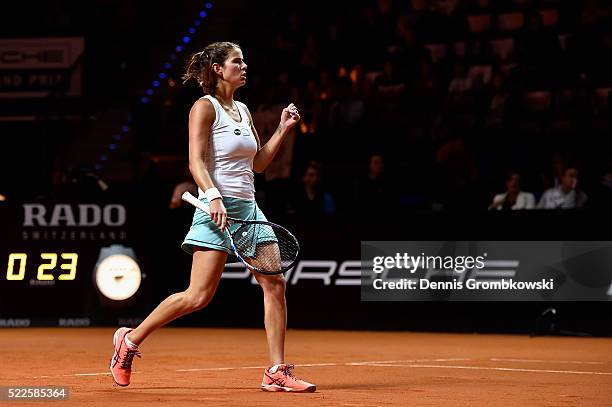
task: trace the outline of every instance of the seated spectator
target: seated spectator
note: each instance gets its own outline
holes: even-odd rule
[[[471,90],[473,86],[472,78],[469,77],[467,68],[465,64],[460,62],[456,62],[454,69],[454,75],[449,85],[448,92],[451,94],[458,94],[466,92]]]
[[[391,175],[385,170],[385,162],[383,156],[378,153],[374,153],[369,158],[369,162],[367,174],[363,177],[356,180],[353,198],[355,202],[361,202],[365,196],[368,202],[375,202],[378,207],[384,210],[394,210],[400,205],[400,192],[406,192],[404,188],[398,188],[391,180]],[[367,217],[367,212],[370,211],[369,205],[359,205],[353,209],[362,211]]]
[[[485,120],[485,126],[490,127],[494,127],[502,125],[505,119],[507,102],[510,96],[504,75],[501,71],[497,71],[493,75],[490,86],[488,86],[485,92],[488,97],[488,107]]]
[[[473,79],[468,74],[467,66],[461,62],[456,62],[454,69],[454,74],[449,84],[448,91],[448,108],[452,111],[459,113],[464,112],[470,114],[473,106],[473,95],[472,91],[474,87]]]
[[[397,61],[397,57],[389,57],[385,60],[383,72],[374,80],[374,108],[380,121],[391,127],[397,126],[404,121],[404,116],[401,107],[407,92],[405,79]]]
[[[385,61],[383,67],[383,71],[375,80],[374,87],[379,96],[384,99],[387,98],[392,98],[405,92],[405,82],[396,57],[388,57]]]
[[[182,197],[183,193],[188,191],[193,195],[197,196],[198,192],[197,189],[197,185],[192,180],[187,180],[177,184],[174,188],[169,205],[169,208],[174,209],[179,207],[183,204]]]
[[[507,192],[495,195],[491,204],[488,209],[507,210],[534,209],[535,207],[535,198],[533,193],[521,191],[520,178],[520,174],[515,171],[509,171],[506,178],[506,191]]]
[[[476,199],[476,188],[479,178],[476,154],[466,143],[463,137],[455,134],[452,138],[440,147],[435,154],[435,167],[438,178],[436,185],[436,189],[440,199],[446,209],[457,210],[464,210],[478,206]]]
[[[538,209],[568,209],[581,208],[586,204],[588,197],[584,192],[577,189],[578,179],[578,171],[574,166],[570,166],[564,169],[559,186],[546,190],[538,204]]]
[[[541,180],[543,188],[541,189],[546,190],[551,188],[558,187],[561,183],[561,179],[563,175],[565,169],[568,165],[567,162],[573,162],[574,158],[571,154],[564,152],[558,151],[554,151],[551,156],[550,161],[550,169],[540,175]]]
[[[431,126],[439,110],[446,93],[443,82],[428,59],[421,59],[418,63],[418,71],[416,76],[411,79],[410,88],[407,93],[410,100],[410,109],[402,112],[404,119],[408,114],[415,125],[420,125]]]
[[[337,100],[331,104],[331,121],[335,129],[357,125],[365,115],[365,102],[359,94],[353,91],[351,82],[349,78],[345,77],[338,80],[337,93]]]
[[[168,207],[172,209],[175,209],[183,205],[182,196],[184,192],[189,192],[193,195],[198,196],[198,187],[193,179],[188,165],[185,165],[184,170],[184,180],[175,185]]]
[[[359,186],[360,190],[360,195],[368,197],[369,200],[374,201],[388,199],[387,193],[389,192],[384,171],[384,162],[383,157],[379,154],[374,154],[370,156],[369,167],[367,176],[362,185]]]
[[[289,214],[308,215],[317,215],[334,214],[336,211],[335,202],[331,194],[323,191],[321,187],[320,164],[315,161],[310,161],[305,170],[301,180],[301,185],[295,190],[293,195],[290,199],[288,211]]]

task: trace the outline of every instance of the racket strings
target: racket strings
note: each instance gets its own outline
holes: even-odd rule
[[[291,267],[297,258],[299,251],[299,246],[295,237],[283,228],[269,224],[258,224],[241,224],[232,232],[235,248],[239,255],[251,266],[263,272],[276,273],[285,271]]]

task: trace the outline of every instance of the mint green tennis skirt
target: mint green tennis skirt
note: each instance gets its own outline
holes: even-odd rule
[[[219,228],[212,220],[209,215],[199,209],[195,209],[192,224],[181,246],[185,252],[192,254],[197,247],[202,247],[224,251],[231,255],[234,255],[227,232],[222,232]],[[268,221],[257,205],[256,201],[229,197],[222,198],[228,217],[246,220],[257,220]],[[260,235],[264,234],[269,235],[268,231],[261,230],[256,233]],[[209,203],[205,197],[199,200],[207,205]],[[234,225],[230,224],[230,231],[232,231]],[[264,240],[271,241],[269,237]]]

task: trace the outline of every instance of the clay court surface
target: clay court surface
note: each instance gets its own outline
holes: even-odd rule
[[[312,394],[265,393],[259,390],[263,368],[267,363],[264,330],[164,328],[154,334],[142,346],[143,359],[135,359],[131,386],[124,388],[114,385],[107,369],[112,352],[112,329],[108,328],[59,329],[0,329],[0,348],[2,352],[1,386],[70,386],[70,399],[51,403],[57,406],[262,406],[279,405],[302,406],[453,406],[470,405],[503,406],[612,406],[612,340],[603,338],[530,338],[525,336],[317,331],[288,331],[288,361],[297,364],[295,375],[318,384],[318,391]],[[11,402],[2,405],[49,405],[49,402]]]

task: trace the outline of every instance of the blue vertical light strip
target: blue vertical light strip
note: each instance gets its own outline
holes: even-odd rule
[[[172,68],[173,63],[184,50],[186,45],[190,44],[192,37],[202,24],[202,20],[208,16],[208,10],[212,9],[213,5],[211,2],[205,2],[203,8],[198,13],[196,18],[192,21],[187,29],[185,34],[181,35],[179,42],[168,56],[167,60],[163,63],[158,75],[151,83],[150,87],[145,90],[143,95],[139,99],[138,104],[148,104],[155,95],[161,88],[164,79],[168,78],[168,71]],[[97,161],[94,166],[95,171],[101,171],[104,167],[104,163],[109,161],[109,154],[117,150],[126,133],[130,132],[132,118],[129,113],[124,123],[121,127],[121,131],[113,136],[112,142],[108,144],[106,151],[100,154]]]

